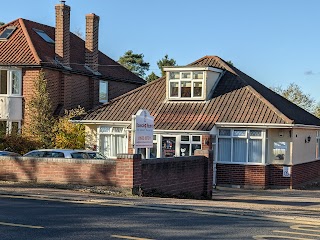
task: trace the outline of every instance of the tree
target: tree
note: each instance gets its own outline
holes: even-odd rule
[[[38,77],[34,79],[33,88],[33,94],[31,98],[27,103],[27,109],[29,113],[29,118],[30,122],[25,129],[27,134],[33,139],[39,142],[44,146],[41,147],[47,148],[51,147],[52,127],[54,123],[54,119],[52,116],[52,112],[51,103],[47,89],[47,81],[45,78],[45,73],[42,71],[40,71]]]
[[[159,78],[159,76],[157,76],[152,70],[151,74],[149,74],[146,78],[146,80],[148,83]]]
[[[149,70],[150,63],[144,62],[144,55],[142,54],[134,54],[132,50],[128,50],[124,55],[119,58],[118,63],[125,67],[129,70],[137,75],[142,78],[145,76],[145,72]]]
[[[320,103],[317,103],[314,110],[314,115],[319,118],[320,118]]]
[[[176,66],[176,62],[172,57],[170,60],[167,53],[164,57],[165,58],[160,59],[157,63],[158,66],[161,71],[163,77],[164,75],[165,77],[165,72],[163,71],[163,67],[168,66]]]
[[[230,65],[234,66],[233,62],[230,60],[229,60],[226,62]]]
[[[299,106],[309,112],[314,114],[315,112],[315,101],[309,94],[305,94],[298,85],[294,83],[290,83],[288,87],[284,89],[280,86],[279,87],[271,88],[271,89],[285,98]]]
[[[85,125],[81,124],[69,122],[71,118],[85,114],[85,110],[79,106],[78,108],[70,110],[65,110],[65,114],[56,121],[54,126],[52,130],[53,132],[53,136],[52,141],[55,148],[81,149],[85,148]]]
[[[0,22],[0,26],[4,25],[6,23]]]

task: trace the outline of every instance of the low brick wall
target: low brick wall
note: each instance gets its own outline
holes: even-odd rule
[[[296,188],[315,180],[320,179],[320,160],[310,162],[291,166],[291,177],[283,177],[283,169],[284,165],[251,165],[229,164],[217,164],[217,186],[233,186],[253,188],[290,188],[288,189]]]
[[[192,197],[198,198],[211,196],[212,192],[212,168],[210,164],[208,164],[208,159],[204,156],[194,156],[192,157],[183,157],[159,159],[143,160],[142,163],[142,182],[141,186],[144,194],[149,195],[162,195],[160,194]]]
[[[190,197],[211,196],[212,190],[212,161],[209,161],[209,151],[203,150],[198,150],[197,153],[205,156],[196,156],[176,158],[141,160],[141,154],[120,154],[116,160],[92,160],[70,159],[48,158],[10,157],[0,157],[0,180],[21,182],[53,183],[58,184],[78,184],[96,186],[106,185],[132,189],[137,194],[146,193],[154,191],[168,195],[178,195],[185,194]]]
[[[219,162],[216,166],[217,170],[216,172],[217,176],[217,186],[231,186],[244,187],[265,188],[267,184],[268,179],[267,178],[267,169],[262,165],[251,165],[229,164],[219,164]]]

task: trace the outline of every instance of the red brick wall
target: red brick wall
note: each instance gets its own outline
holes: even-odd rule
[[[142,190],[146,195],[155,193],[173,195],[189,195],[193,197],[211,196],[212,190],[212,176],[211,179],[211,186],[208,182],[208,163],[208,159],[203,156],[196,156],[192,157],[185,157],[157,159],[142,160]]]
[[[268,170],[268,186],[271,188],[292,188],[291,177],[283,177],[283,165],[269,165],[267,166]]]
[[[128,83],[116,81],[109,81],[108,85],[109,95],[109,100],[110,100],[117,97],[134,89],[142,85],[138,84]]]
[[[320,160],[316,160],[308,163],[306,163],[295,165],[292,168],[292,178],[293,176],[292,183],[293,187],[298,187],[298,186],[308,182],[313,181],[320,178]]]
[[[229,164],[223,164],[217,163],[217,186],[232,185],[252,187],[259,187],[264,188],[267,184],[268,181],[267,176],[267,170],[265,166],[261,165],[249,165]]]
[[[64,184],[75,184],[116,185],[117,180],[115,175],[116,169],[116,164],[109,161],[99,161],[64,159],[50,159],[42,158],[44,159],[21,158],[12,158],[10,159],[0,158],[0,179],[5,180],[23,182],[53,183]]]

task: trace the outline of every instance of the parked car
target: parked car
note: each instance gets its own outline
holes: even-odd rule
[[[65,158],[84,159],[105,159],[107,158],[103,155],[101,153],[89,150],[82,150],[62,149],[41,149],[37,150],[34,150],[29,152],[22,156],[31,157],[37,157],[58,158]]]
[[[19,154],[14,152],[6,151],[0,151],[0,156],[22,156]]]

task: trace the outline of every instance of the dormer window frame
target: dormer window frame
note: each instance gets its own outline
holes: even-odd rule
[[[162,68],[166,73],[166,94],[167,100],[172,101],[205,101],[210,93],[211,90],[214,86],[216,80],[218,81],[222,74],[223,74],[223,70],[218,68],[207,66],[170,66]],[[183,95],[183,84],[189,84],[190,92],[187,90],[184,92],[189,94],[184,96]],[[213,75],[210,73],[215,73],[219,75]],[[210,79],[210,84],[207,83]],[[190,73],[190,75],[187,74]]]

